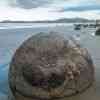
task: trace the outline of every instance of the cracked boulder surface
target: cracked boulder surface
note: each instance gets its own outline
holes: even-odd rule
[[[91,86],[94,80],[94,66],[91,57],[86,48],[83,48],[74,41],[69,38],[69,39],[62,34],[58,33],[40,33],[42,34],[37,34],[33,36],[24,42],[16,51],[12,59],[9,70],[9,86],[11,90],[12,94],[15,99],[16,100],[42,100],[47,100],[55,98],[61,98],[79,93],[85,90],[90,86]]]

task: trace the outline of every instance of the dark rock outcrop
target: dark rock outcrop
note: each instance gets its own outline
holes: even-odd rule
[[[96,31],[95,35],[100,35],[100,29],[99,27]]]
[[[16,100],[42,100],[40,99],[47,100],[53,98],[62,98],[66,96],[70,96],[74,94],[79,93],[84,90],[88,88],[92,83],[94,79],[94,68],[92,60],[87,50],[86,49],[81,47],[71,40],[66,38],[63,34],[52,33],[50,34],[41,33],[33,36],[22,44],[16,51],[15,55],[14,56],[10,65],[9,74],[9,85],[12,93]]]

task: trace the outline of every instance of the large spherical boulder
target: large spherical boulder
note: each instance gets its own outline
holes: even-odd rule
[[[79,93],[88,88],[92,83],[94,79],[94,68],[93,63],[89,54],[87,50],[78,45],[77,44],[76,42],[69,39],[62,34],[55,33],[47,34],[42,33],[33,36],[26,41],[17,49],[15,54],[10,65],[9,76],[9,84],[13,97],[17,100],[42,100],[40,99],[46,100],[54,98],[62,98],[66,96],[70,96],[74,94]]]

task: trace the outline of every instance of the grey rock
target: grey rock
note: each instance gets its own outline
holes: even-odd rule
[[[35,99],[36,100],[40,99],[47,100],[53,98],[62,98],[66,96],[71,96],[71,95],[79,93],[91,86],[94,80],[94,66],[90,55],[86,49],[76,44],[76,42],[69,39],[62,34],[56,33],[42,33],[33,36],[26,41],[17,49],[15,54],[10,65],[9,74],[9,86],[11,90],[13,97],[17,100],[31,100]]]
[[[100,35],[100,28],[98,28],[95,33],[95,35]]]

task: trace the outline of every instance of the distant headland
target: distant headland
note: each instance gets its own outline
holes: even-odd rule
[[[52,20],[38,21],[19,21],[5,20],[1,21],[0,23],[77,23],[77,22],[81,23],[94,22],[95,22],[95,20],[91,20],[82,18],[61,18],[63,19]]]

